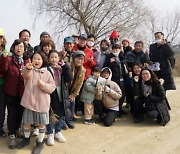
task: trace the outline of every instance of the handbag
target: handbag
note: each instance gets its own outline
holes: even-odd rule
[[[52,108],[50,108],[50,113],[49,118],[50,122],[54,124],[58,122],[59,120],[59,116],[55,113],[54,112]]]

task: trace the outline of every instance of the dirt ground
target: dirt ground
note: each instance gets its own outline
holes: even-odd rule
[[[121,118],[118,118],[114,125],[108,128],[101,125],[96,124],[92,125],[87,125],[83,124],[82,118],[79,118],[77,123],[75,123],[76,128],[72,130],[69,129],[62,132],[68,141],[65,143],[60,143],[56,141],[54,146],[49,147],[46,144],[42,154],[97,154],[152,154],[180,154],[180,99],[180,78],[176,78],[177,91],[169,91],[167,95],[172,109],[170,112],[171,116],[171,121],[164,127],[159,125],[154,121],[149,120],[145,119],[143,123],[135,124],[132,122],[132,118],[130,114]],[[36,137],[32,137],[31,144],[22,150],[17,149],[13,150],[8,149],[7,144],[8,141],[7,138],[0,138],[0,154],[30,154],[32,149],[35,144]]]

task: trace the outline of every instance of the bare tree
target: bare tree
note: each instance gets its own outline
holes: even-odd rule
[[[122,37],[124,35],[128,36],[132,35],[135,30],[141,23],[145,21],[145,19],[149,14],[148,8],[143,7],[142,0],[31,0],[33,1],[32,5],[36,14],[36,20],[43,15],[49,18],[49,23],[53,25],[55,32],[60,34],[68,29],[75,29],[80,33],[84,32],[87,34],[94,34],[97,39],[102,37],[107,37],[110,33],[112,31],[116,29]]]
[[[176,42],[176,38],[177,40],[180,36],[180,17],[179,10],[176,10],[172,12],[168,12],[164,17],[164,15],[162,16],[157,16],[153,15],[152,14],[151,19],[148,20],[148,24],[147,28],[151,33],[152,38],[154,38],[154,33],[157,31],[161,31],[166,34],[166,39],[173,44],[177,43]]]

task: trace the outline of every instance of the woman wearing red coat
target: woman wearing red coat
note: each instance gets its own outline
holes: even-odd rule
[[[12,57],[8,56],[8,52],[4,52],[2,56],[0,58],[0,71],[3,75],[5,80],[3,88],[5,93],[5,97],[7,105],[8,116],[7,120],[9,140],[9,147],[10,149],[14,149],[16,147],[16,143],[15,138],[16,138],[16,134],[21,124],[22,115],[23,111],[23,107],[20,104],[21,98],[23,93],[24,87],[23,79],[22,74],[22,68],[25,64],[25,62],[23,59],[23,55],[25,51],[26,45],[25,47],[25,43],[19,40],[15,40],[12,46],[14,50]]]

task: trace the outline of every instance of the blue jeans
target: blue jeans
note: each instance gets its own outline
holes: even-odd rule
[[[55,128],[55,133],[57,133],[61,131],[63,126],[63,117],[61,116],[59,120],[56,124],[50,123],[47,125],[46,126],[47,134],[52,134],[53,132],[53,128]]]

